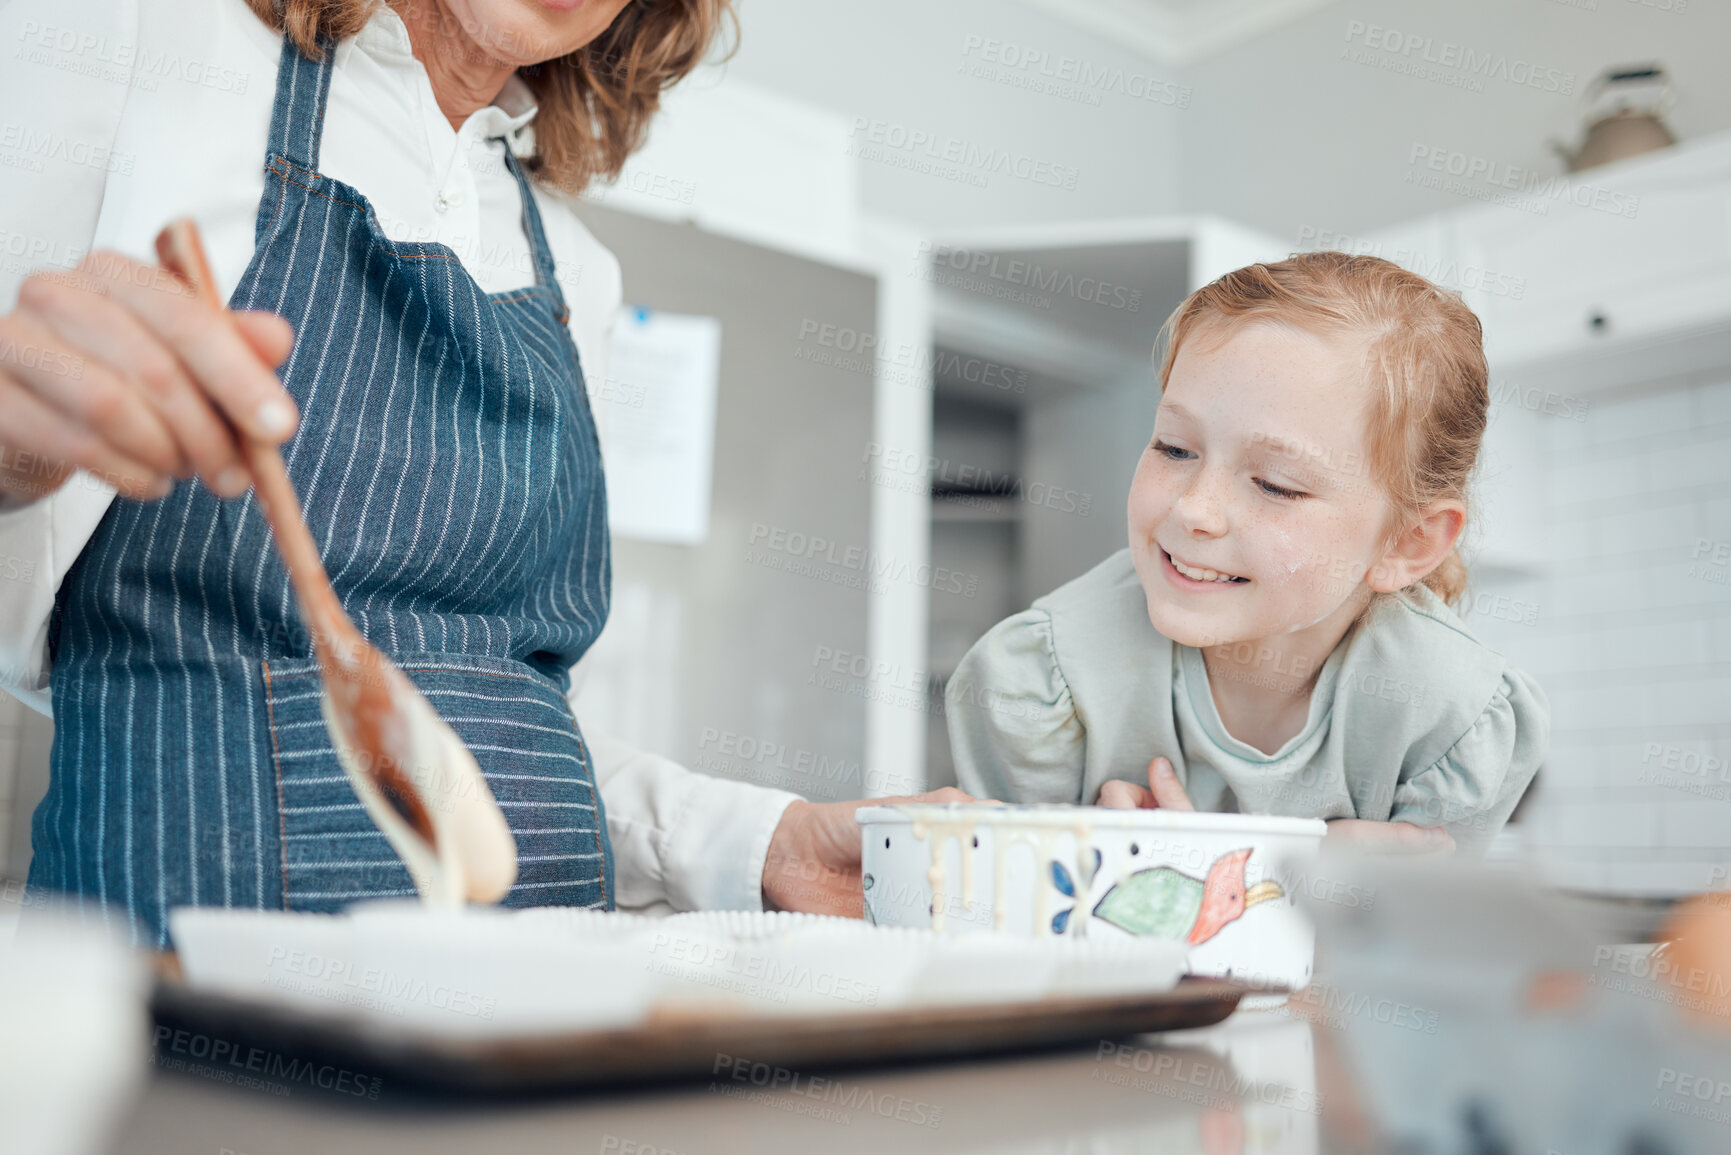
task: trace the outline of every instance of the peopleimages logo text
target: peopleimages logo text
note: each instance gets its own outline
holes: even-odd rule
[[[1076,189],[1079,171],[1074,167],[1014,151],[937,133],[928,129],[864,117],[855,117],[849,146],[866,160],[888,161],[897,154],[920,158],[929,163],[951,165],[978,175],[1001,175],[1068,190]]]
[[[1632,219],[1638,214],[1639,196],[1563,176],[1543,174],[1535,169],[1507,164],[1490,158],[1429,144],[1414,143],[1409,152],[1409,165],[1502,189],[1531,194],[1539,202],[1560,202]]]
[[[917,252],[922,259],[929,254],[938,282],[964,288],[973,287],[943,277],[944,270],[952,270],[970,277],[1024,287],[1056,296],[1064,296],[1129,312],[1139,312],[1142,290],[1087,276],[1077,277],[1073,271],[1045,268],[1036,263],[997,252],[959,248],[922,241]]]
[[[1036,87],[1035,91],[1051,91],[1057,95],[1085,94],[1098,104],[1098,93],[1109,92],[1135,99],[1183,109],[1189,107],[1193,91],[1189,86],[1067,55],[1055,55],[1045,49],[969,34],[964,41],[962,56],[989,66],[1037,77],[1063,87],[1045,89]],[[988,72],[987,78],[999,79]]]
[[[1348,43],[1484,80],[1496,80],[1564,95],[1573,95],[1576,85],[1575,73],[1547,67],[1499,52],[1478,50],[1458,43],[1352,19],[1347,25],[1346,36]]]

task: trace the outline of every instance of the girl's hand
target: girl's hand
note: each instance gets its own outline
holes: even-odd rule
[[[1347,848],[1375,853],[1410,855],[1436,854],[1446,856],[1454,851],[1455,843],[1451,835],[1441,828],[1426,827],[1403,821],[1378,821],[1341,818],[1328,820],[1324,848]]]
[[[953,786],[924,794],[828,803],[791,802],[773,833],[761,878],[765,909],[792,911],[863,918],[862,835],[854,813],[863,806],[903,803],[945,803],[977,801]]]
[[[1406,822],[1389,822],[1353,819],[1329,820],[1324,842],[1326,848],[1347,846],[1362,851],[1404,855],[1451,854],[1456,846],[1447,831]],[[1102,785],[1096,802],[1100,806],[1119,809],[1158,808],[1195,811],[1167,758],[1157,756],[1149,765],[1149,787],[1118,780],[1109,780]]]
[[[1148,808],[1161,808],[1185,811],[1195,811],[1168,758],[1161,756],[1153,759],[1148,767],[1149,787],[1119,780],[1109,780],[1101,785],[1096,804],[1103,807],[1125,809]]]
[[[178,278],[156,266],[105,251],[90,254],[73,271],[36,273],[23,282],[14,312],[0,317],[0,492],[34,500],[57,489],[80,467],[132,499],[166,496],[175,480],[197,475],[219,496],[238,496],[251,484],[230,421],[248,436],[279,445],[297,425],[296,408],[272,370],[286,359],[294,338],[286,322],[270,313],[246,312],[224,315],[202,303]]]

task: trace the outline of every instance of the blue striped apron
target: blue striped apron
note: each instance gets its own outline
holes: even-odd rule
[[[529,182],[507,146],[503,156],[519,185],[537,283],[508,293],[484,294],[447,246],[388,241],[363,195],[316,170],[334,50],[315,63],[284,38],[253,257],[229,304],[273,311],[292,322],[297,341],[280,375],[303,415],[285,460],[339,597],[363,634],[397,662],[472,749],[516,837],[521,870],[505,904],[612,906],[612,856],[588,751],[565,699],[569,668],[598,636],[609,608],[610,556],[600,448],[551,255]],[[128,923],[134,942],[166,945],[165,913],[181,904],[333,911],[358,898],[415,894],[408,872],[360,804],[332,750],[319,709],[320,673],[285,571],[253,496],[224,502],[194,480],[154,503],[116,499],[60,588],[50,633],[55,728],[49,792],[34,814],[31,885],[74,895],[73,904]]]

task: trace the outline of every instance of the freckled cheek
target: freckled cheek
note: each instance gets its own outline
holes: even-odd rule
[[[1271,535],[1269,559],[1274,569],[1292,579],[1302,577],[1311,559],[1311,551],[1303,533],[1277,532]]]
[[[1369,562],[1367,548],[1350,534],[1338,518],[1324,518],[1291,535],[1294,544],[1300,547],[1287,564],[1298,563],[1293,575],[1294,592],[1302,592],[1307,598],[1335,601],[1345,598],[1357,587]]]
[[[1135,474],[1129,496],[1127,512],[1130,529],[1137,538],[1145,539],[1153,534],[1166,518],[1176,497],[1176,491],[1170,480],[1162,476],[1159,469],[1145,461]]]
[[[1318,593],[1340,582],[1331,576],[1336,569],[1331,538],[1321,525],[1307,523],[1304,519],[1267,512],[1245,520],[1241,528],[1242,550],[1255,567],[1255,575],[1267,586],[1274,586],[1295,596],[1303,597]]]

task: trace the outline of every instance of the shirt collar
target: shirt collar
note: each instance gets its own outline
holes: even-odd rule
[[[539,109],[529,85],[513,72],[493,102],[471,114],[463,127],[474,126],[472,134],[483,139],[504,136],[516,143],[518,131],[528,126]],[[407,30],[400,16],[385,2],[376,5],[372,16],[355,38],[355,47],[384,64],[417,69],[423,68],[415,58]]]
[[[477,134],[484,138],[499,136],[511,137],[530,124],[539,109],[529,85],[518,75],[513,72],[493,102],[471,115],[471,121],[479,119]]]

